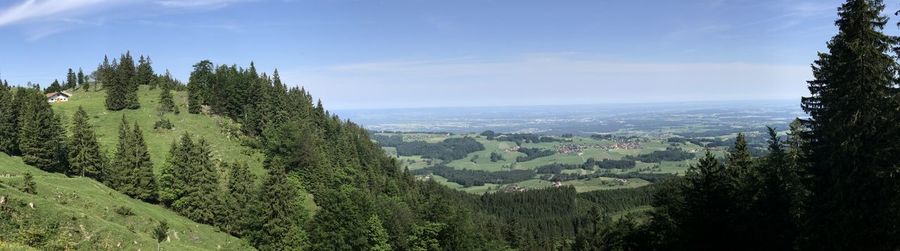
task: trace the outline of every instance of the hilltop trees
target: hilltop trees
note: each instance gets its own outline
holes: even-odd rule
[[[74,175],[79,175],[83,177],[88,177],[100,180],[105,164],[106,158],[103,153],[97,140],[94,132],[88,120],[87,114],[80,105],[77,111],[73,116],[72,136],[69,143],[69,148],[68,159],[70,167],[67,174]]]
[[[207,102],[207,94],[213,75],[213,63],[207,60],[205,60],[193,65],[194,69],[190,75],[189,81],[187,85],[188,91],[188,109],[189,113],[196,114],[200,113],[201,109],[201,106]]]
[[[279,159],[267,162],[268,175],[265,179],[260,190],[258,207],[256,211],[258,216],[254,228],[255,232],[251,233],[250,240],[260,250],[293,250],[300,249],[306,245],[306,235],[301,227],[306,217],[303,213],[299,204],[300,200],[297,190],[297,183],[290,180],[284,163]]]
[[[155,83],[156,76],[155,75],[153,69],[151,65],[152,63],[149,56],[145,58],[142,54],[139,59],[134,82],[138,85],[151,85]]]
[[[812,175],[810,186],[813,193],[809,209],[809,245],[832,247],[836,249],[892,249],[900,246],[900,212],[898,187],[900,176],[896,175],[900,161],[900,135],[898,131],[898,89],[896,79],[898,63],[891,53],[897,46],[898,37],[890,36],[881,32],[888,19],[880,14],[885,9],[882,1],[849,0],[839,8],[838,33],[828,43],[828,52],[820,53],[813,67],[814,79],[808,82],[811,95],[802,99],[802,108],[812,117],[802,122],[810,130],[805,136],[809,166],[807,171]]]
[[[59,92],[63,90],[63,88],[60,84],[58,80],[54,80],[44,91],[44,93],[50,93]]]
[[[77,85],[77,77],[73,70],[69,67],[67,74],[67,76],[64,88],[69,90],[74,89]]]
[[[98,73],[103,79],[104,87],[107,91],[106,104],[107,109],[115,111],[125,109],[138,109],[140,106],[137,95],[138,85],[145,82],[146,73],[149,63],[144,59],[142,63],[143,71],[140,76],[135,69],[134,61],[128,51],[119,58],[118,64],[114,61],[112,65],[108,65],[106,57],[98,69]],[[151,76],[153,69],[149,69]]]
[[[162,114],[171,112],[178,113],[178,109],[173,99],[170,89],[169,85],[163,84],[161,87],[158,111]]]
[[[86,91],[90,91],[89,90],[90,85],[88,84],[84,74],[81,68],[79,68],[77,75],[77,85],[81,87]]]
[[[256,214],[255,209],[258,207],[256,199],[257,192],[256,183],[256,176],[251,173],[246,163],[232,163],[224,165],[229,168],[229,173],[227,185],[227,219],[226,230],[231,233],[237,236],[246,236],[254,223],[254,219]]]

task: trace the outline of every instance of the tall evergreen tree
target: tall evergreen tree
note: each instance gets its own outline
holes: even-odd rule
[[[207,102],[208,102],[207,97],[208,87],[213,76],[213,63],[207,60],[204,60],[192,66],[195,68],[190,75],[190,78],[187,86],[188,90],[188,113],[197,114],[201,112],[201,106]]]
[[[376,215],[372,215],[368,221],[368,230],[367,228],[369,244],[368,245],[368,250],[375,251],[388,251],[393,250],[388,242],[389,241],[389,237],[387,232],[383,226],[380,218]]]
[[[256,177],[250,171],[248,166],[243,163],[233,163],[229,165],[229,175],[227,184],[228,190],[228,217],[227,230],[231,233],[237,236],[247,236],[252,225],[256,212],[254,211],[257,193],[255,183]]]
[[[5,83],[0,84],[0,151],[13,155],[18,154],[18,112],[22,107],[16,105],[15,95],[9,85]]]
[[[113,110],[113,111],[125,109],[129,106],[129,99],[125,96],[129,95],[130,88],[133,72],[133,65],[130,60],[130,56],[125,57],[128,54],[123,54],[121,58],[121,64],[114,60],[112,65],[108,66],[104,66],[103,73],[105,79],[103,85],[107,92],[106,101],[106,106],[108,110]]]
[[[158,111],[161,113],[166,113],[173,112],[177,113],[177,108],[175,104],[170,90],[167,84],[163,84],[160,89],[160,97]]]
[[[890,250],[900,246],[900,202],[900,175],[896,175],[900,161],[900,137],[895,116],[898,112],[896,80],[898,65],[891,53],[899,38],[884,34],[882,30],[888,19],[882,15],[884,4],[879,0],[849,0],[839,8],[837,24],[838,32],[827,44],[828,52],[820,53],[813,66],[813,79],[808,84],[811,95],[802,99],[802,107],[811,117],[802,123],[810,130],[806,135],[807,147],[808,172],[812,177],[810,185],[813,195],[809,203],[806,247],[828,247],[833,249]]]
[[[124,85],[125,92],[124,99],[125,107],[129,109],[136,109],[140,108],[140,105],[137,94],[141,81],[135,66],[134,61],[129,52],[125,52],[127,53],[120,58],[118,67],[116,71],[118,76]]]
[[[70,68],[69,67],[67,74],[67,76],[65,84],[64,89],[72,90],[73,89],[77,86],[77,77],[74,71]]]
[[[218,174],[212,161],[208,143],[203,138],[194,143],[189,134],[182,137],[180,146],[173,143],[169,158],[169,164],[163,171],[160,188],[162,201],[173,208],[177,212],[197,222],[213,224],[220,224],[219,219],[224,216],[222,201],[219,200],[220,196]]]
[[[100,180],[105,165],[106,157],[104,156],[91,125],[88,121],[88,115],[80,105],[77,111],[73,116],[72,136],[70,140],[68,158],[70,166],[69,171],[69,175],[79,175],[83,177],[88,177]]]
[[[757,173],[759,181],[758,192],[754,194],[755,200],[749,209],[753,213],[750,236],[751,241],[747,245],[751,245],[758,250],[791,250],[796,248],[797,233],[799,232],[801,203],[804,192],[798,172],[790,162],[783,145],[775,130],[769,126],[768,130],[769,136],[769,153],[759,167]]]
[[[89,90],[89,86],[86,82],[85,75],[80,67],[77,74],[77,85],[80,87],[84,88],[85,92]]]
[[[37,89],[21,89],[18,91],[27,91],[28,93],[22,103],[23,106],[19,117],[19,148],[23,157],[24,162],[42,169],[46,171],[57,172],[63,172],[66,168],[66,145],[64,129],[62,128],[60,120],[54,113],[47,101],[45,96],[40,93]]]
[[[151,64],[152,64],[151,60],[149,56],[145,58],[142,54],[139,59],[139,63],[137,69],[136,76],[136,84],[141,85],[150,85],[154,84],[156,77]]]
[[[44,93],[52,93],[59,92],[63,90],[63,88],[60,84],[58,80],[54,80],[44,91]]]
[[[258,217],[250,240],[259,250],[294,250],[301,249],[306,241],[306,235],[301,226],[305,216],[301,212],[296,184],[290,181],[284,163],[279,159],[267,163],[268,175],[262,184],[259,197],[259,207],[256,211]]]
[[[124,176],[127,175],[129,170],[126,168],[129,164],[128,162],[131,145],[129,143],[129,135],[131,131],[127,119],[123,113],[120,124],[118,138],[117,148],[112,160],[103,177],[104,183],[113,188],[119,190],[127,180]]]
[[[119,150],[118,148],[113,164],[114,168],[113,173],[116,177],[110,179],[115,183],[114,187],[121,192],[134,198],[150,202],[154,202],[158,199],[156,178],[153,172],[153,165],[140,127],[135,123],[132,131],[129,131],[128,123],[124,116],[120,128]]]

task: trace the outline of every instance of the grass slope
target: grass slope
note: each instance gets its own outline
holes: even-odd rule
[[[169,239],[161,244],[162,250],[253,250],[244,241],[220,231],[216,228],[208,225],[199,224],[157,205],[148,204],[121,194],[92,179],[76,177],[69,178],[62,174],[48,173],[23,163],[19,157],[12,157],[0,152],[0,197],[6,197],[6,207],[12,207],[16,210],[29,212],[31,218],[59,223],[62,234],[67,235],[65,243],[74,249],[95,250],[155,250],[157,244],[151,233],[158,221],[165,220],[169,225]],[[18,188],[22,187],[22,174],[29,171],[34,177],[37,187],[37,195],[22,193]],[[118,207],[127,207],[134,213],[130,216],[124,216],[115,212]],[[0,249],[20,250],[18,244],[1,244]],[[30,203],[34,205],[33,209],[26,205]]]
[[[187,109],[186,92],[173,92],[173,97],[181,113],[176,115],[171,113],[165,115],[174,125],[173,130],[153,130],[153,124],[160,119],[157,111],[159,99],[160,89],[151,90],[146,86],[142,86],[138,93],[141,108],[134,110],[108,111],[105,107],[106,91],[84,91],[78,90],[70,91],[73,95],[68,102],[53,104],[53,110],[62,116],[64,126],[71,132],[71,118],[80,105],[87,113],[94,128],[100,143],[110,156],[114,153],[118,139],[118,132],[123,113],[132,125],[136,122],[141,128],[157,173],[165,165],[171,143],[179,138],[186,132],[206,139],[210,145],[214,159],[226,161],[243,161],[250,165],[251,169],[258,177],[265,173],[261,165],[263,156],[261,152],[241,145],[240,140],[229,135],[228,131],[232,131],[240,128],[228,118],[198,114],[188,114]]]

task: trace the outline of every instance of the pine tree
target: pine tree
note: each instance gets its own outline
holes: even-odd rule
[[[63,88],[60,84],[58,80],[54,80],[44,91],[44,93],[52,93],[59,92],[63,90]]]
[[[86,82],[85,75],[80,67],[77,74],[77,85],[81,87],[86,91],[89,91],[89,84]]]
[[[879,0],[849,0],[838,9],[837,34],[827,43],[828,51],[820,53],[813,66],[813,79],[808,84],[811,95],[802,99],[802,107],[811,117],[802,123],[809,131],[803,139],[808,141],[805,154],[808,162],[807,172],[812,176],[810,185],[813,195],[809,202],[806,246],[837,249],[874,250],[890,250],[900,246],[900,208],[900,175],[896,175],[900,156],[900,137],[898,133],[896,116],[898,112],[896,79],[898,64],[891,54],[899,38],[884,34],[882,30],[888,19],[881,15],[885,5]]]
[[[127,97],[130,87],[129,87],[132,77],[132,73],[128,71],[130,60],[130,56],[128,56],[128,60],[126,60],[126,54],[121,56],[122,63],[118,63],[114,60],[112,65],[106,66],[106,57],[104,60],[104,69],[102,70],[104,79],[103,86],[106,90],[107,94],[106,99],[106,109],[115,111],[125,109],[129,105]]]
[[[22,192],[32,194],[36,194],[37,190],[36,189],[36,183],[33,178],[32,174],[30,172],[26,172],[23,176],[23,183]]]
[[[133,190],[127,190],[123,192],[130,195],[135,198],[150,202],[158,200],[156,178],[153,172],[153,165],[145,142],[143,138],[143,134],[139,126],[135,123],[130,142],[132,150],[131,161],[131,175],[125,176],[130,178],[129,183],[133,184]]]
[[[259,250],[293,250],[300,249],[305,241],[306,237],[301,225],[304,217],[298,204],[298,195],[295,183],[289,181],[287,172],[282,161],[276,160],[267,163],[268,175],[264,181],[260,190],[259,201],[259,207],[256,211],[258,217],[250,240]]]
[[[139,85],[152,85],[155,81],[155,75],[151,65],[152,64],[151,60],[149,56],[145,58],[142,54],[139,59],[139,64],[137,68],[136,83]]]
[[[754,249],[761,250],[787,250],[796,249],[796,239],[800,223],[800,207],[804,192],[798,171],[791,164],[775,129],[769,127],[769,153],[757,170],[760,181],[758,191],[755,195],[755,201],[751,204],[750,211],[753,212],[751,232],[749,234],[752,241],[747,245],[754,245]]]
[[[169,158],[169,164],[163,171],[160,188],[162,201],[173,208],[177,212],[197,222],[213,224],[221,224],[220,219],[223,215],[222,201],[219,200],[220,196],[218,174],[212,161],[209,146],[203,138],[194,143],[189,134],[182,137],[180,146],[173,143]]]
[[[18,103],[13,92],[8,84],[4,83],[0,85],[0,152],[4,152],[10,155],[14,155],[18,154],[18,111],[23,107],[15,105]],[[22,92],[21,90],[16,92]]]
[[[104,55],[103,62],[99,64],[95,72],[96,76],[95,82],[99,85],[94,88],[99,89],[109,88],[109,84],[112,80],[113,76],[113,67],[109,61],[108,56]]]
[[[252,225],[255,212],[253,210],[255,207],[257,192],[255,186],[256,177],[250,171],[248,166],[243,163],[233,163],[229,165],[228,194],[228,221],[227,228],[229,232],[237,236],[247,236]]]
[[[204,60],[192,66],[195,68],[192,72],[187,86],[188,90],[188,112],[192,114],[197,114],[201,112],[201,106],[207,102],[206,97],[213,73],[213,63],[207,60]]]
[[[368,230],[367,228],[369,244],[368,245],[368,250],[377,251],[388,251],[393,250],[388,242],[389,240],[389,236],[387,232],[384,228],[380,219],[377,215],[372,215],[368,221]]]
[[[154,228],[153,233],[154,236],[157,241],[157,251],[161,250],[160,249],[160,243],[168,238],[168,225],[166,221],[162,221],[158,223],[157,227]]]
[[[132,147],[129,142],[129,138],[130,130],[128,122],[124,114],[123,114],[119,129],[118,142],[115,154],[112,161],[103,178],[104,182],[109,186],[117,190],[121,190],[125,183],[128,179],[124,176],[128,175],[129,155],[132,150],[130,148]]]
[[[732,175],[708,150],[704,157],[700,159],[698,164],[691,166],[685,176],[686,182],[685,187],[681,189],[685,207],[675,220],[677,226],[684,236],[683,240],[687,246],[683,248],[701,250],[717,250],[726,249],[742,237],[727,226],[732,226],[734,218],[733,212],[735,208],[733,198],[735,189]]]
[[[70,175],[78,175],[95,179],[100,180],[105,164],[106,157],[104,156],[96,137],[93,129],[88,121],[88,115],[80,105],[78,111],[74,114],[73,119],[72,136],[70,140],[68,158],[70,167],[69,172]]]
[[[126,52],[126,54],[120,58],[117,70],[117,74],[124,85],[124,103],[127,109],[136,109],[140,108],[140,105],[137,94],[141,80],[135,68],[134,62],[129,52]]]
[[[74,89],[77,85],[77,77],[73,70],[70,68],[69,67],[67,74],[66,82],[65,85],[65,89],[70,90]]]
[[[129,130],[128,123],[123,114],[122,123],[120,127],[119,143],[111,172],[113,176],[110,180],[115,188],[119,191],[134,198],[150,202],[155,202],[158,198],[156,177],[153,172],[153,164],[151,160],[139,126],[135,123],[132,131]]]
[[[160,97],[158,111],[164,114],[164,113],[173,112],[177,113],[177,108],[175,104],[170,90],[168,85],[163,84],[160,93]]]
[[[28,91],[27,95],[24,95],[19,120],[19,147],[25,163],[35,166],[43,170],[53,172],[63,172],[66,168],[66,143],[63,129],[59,118],[54,115],[53,111],[43,95],[37,89],[20,89],[20,91]]]

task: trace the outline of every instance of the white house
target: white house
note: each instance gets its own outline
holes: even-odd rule
[[[72,95],[66,92],[54,92],[46,94],[49,103],[64,102],[68,101],[69,97]]]

